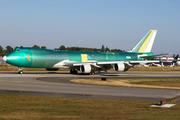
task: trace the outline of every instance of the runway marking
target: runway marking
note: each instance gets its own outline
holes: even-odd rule
[[[178,96],[168,99],[165,100],[168,102],[176,102],[180,100],[180,96]]]

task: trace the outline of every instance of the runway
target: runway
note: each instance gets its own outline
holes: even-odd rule
[[[133,78],[160,77],[180,77],[180,73],[105,73],[93,75],[73,75],[66,73],[55,73],[52,72],[48,73],[25,73],[21,75],[16,73],[0,73],[0,93],[5,94],[31,95],[36,96],[62,97],[73,98],[79,98],[100,99],[123,100],[147,101],[154,101],[158,102],[161,100],[174,97],[180,95],[180,90],[160,89],[144,88],[126,87],[104,86],[96,85],[92,85],[78,84],[70,82],[69,80],[73,79],[96,78],[106,77],[107,79],[110,78],[126,78],[130,77]],[[33,79],[36,78],[36,80]]]

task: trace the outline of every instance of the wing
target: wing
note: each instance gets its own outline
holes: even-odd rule
[[[108,61],[102,62],[92,61],[90,62],[66,62],[66,64],[65,65],[69,67],[71,69],[76,69],[82,72],[83,73],[91,73],[95,71],[100,71],[102,70],[107,71],[107,70],[112,68],[116,71],[127,71],[130,67],[131,66],[133,65],[129,64],[129,62],[123,61]]]

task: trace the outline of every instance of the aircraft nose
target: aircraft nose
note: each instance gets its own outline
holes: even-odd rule
[[[1,59],[4,59],[2,60],[6,62],[6,56],[5,56]]]

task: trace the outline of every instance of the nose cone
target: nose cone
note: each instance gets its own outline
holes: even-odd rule
[[[2,60],[6,62],[6,56],[5,56],[1,59],[4,59]]]

